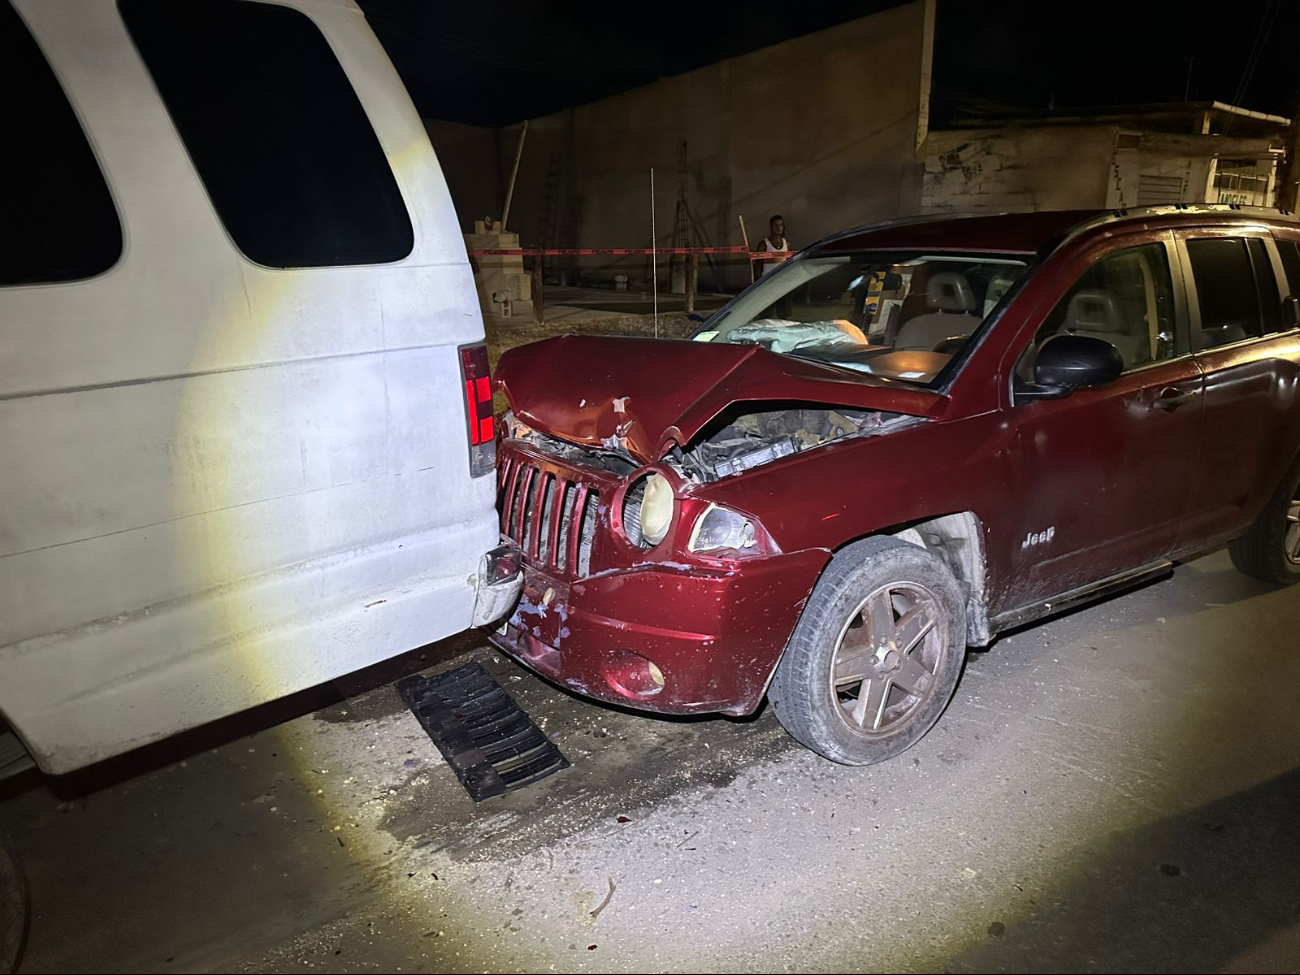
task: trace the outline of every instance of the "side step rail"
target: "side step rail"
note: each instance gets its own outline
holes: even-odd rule
[[[1002,613],[990,621],[993,632],[997,633],[1049,616],[1055,615],[1136,587],[1167,575],[1173,570],[1173,563],[1167,560],[1161,560],[1075,589],[1048,600],[1042,600],[1017,609]]]

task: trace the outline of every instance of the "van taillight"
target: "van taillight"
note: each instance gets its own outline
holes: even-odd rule
[[[478,477],[493,471],[495,466],[495,427],[488,355],[486,345],[478,344],[460,348],[460,359],[467,411],[471,475]]]

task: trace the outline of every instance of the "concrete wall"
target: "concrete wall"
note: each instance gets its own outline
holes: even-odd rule
[[[450,189],[460,225],[465,232],[473,231],[473,221],[487,215],[500,216],[503,185],[499,147],[499,133],[497,129],[446,121],[425,119],[424,123]]]
[[[1212,183],[1215,157],[1260,159],[1259,170],[1268,174],[1275,164],[1268,139],[1226,139],[1213,135],[1136,131],[1132,125],[1096,124],[931,131],[923,149],[922,209],[926,212],[989,210],[1029,210],[1126,207],[1167,202],[1199,202],[1218,198]]]
[[[1227,138],[1212,134],[1164,133],[1144,133],[1137,149],[1119,149],[1116,153],[1116,173],[1121,174],[1137,170],[1137,186],[1135,191],[1132,179],[1117,179],[1117,186],[1108,205],[1131,205],[1136,202],[1151,202],[1151,177],[1163,177],[1168,184],[1178,177],[1185,189],[1181,202],[1220,202],[1220,193],[1215,184],[1215,171],[1221,163],[1230,171],[1249,172],[1263,177],[1261,191],[1248,199],[1226,199],[1221,202],[1241,202],[1269,206],[1275,203],[1275,195],[1272,184],[1280,154],[1281,131],[1276,138]]]
[[[1118,127],[1114,125],[931,131],[925,147],[921,208],[926,212],[985,210],[1036,210],[1105,207]]]
[[[796,246],[850,226],[916,211],[921,203],[916,151],[928,113],[928,78],[934,0],[918,1],[530,122],[510,226],[528,244],[593,247],[646,246],[651,238],[650,168],[655,167],[656,239],[666,247],[674,238],[680,147],[686,141],[685,220],[689,244],[726,245],[741,243],[738,216],[744,215],[753,244],[766,234],[769,215],[783,213],[789,237]],[[459,198],[482,194],[482,175],[452,163],[434,138],[462,218],[475,209]],[[746,263],[733,260],[728,267],[701,265],[701,288],[748,283]],[[648,275],[648,260],[584,259],[578,266],[585,275],[620,270],[634,277]],[[494,167],[507,174],[520,129],[516,126],[502,131]]]

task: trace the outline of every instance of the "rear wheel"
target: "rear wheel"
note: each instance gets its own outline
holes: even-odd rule
[[[1247,533],[1230,545],[1230,553],[1237,568],[1244,573],[1266,581],[1282,584],[1290,584],[1300,581],[1300,459],[1299,457]]]
[[[848,546],[835,557],[812,593],[773,680],[769,695],[775,714],[792,737],[828,759],[847,765],[873,764],[894,757],[922,738],[939,718],[953,694],[966,653],[964,603],[959,586],[948,568],[921,547],[879,536]]]
[[[18,855],[6,837],[0,833],[0,973],[8,973],[16,971],[25,941],[28,919],[28,905],[26,881]]]

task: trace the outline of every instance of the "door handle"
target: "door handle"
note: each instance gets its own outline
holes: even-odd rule
[[[1175,387],[1165,387],[1151,404],[1152,408],[1171,412],[1193,401],[1197,394],[1196,389],[1179,389]]]

